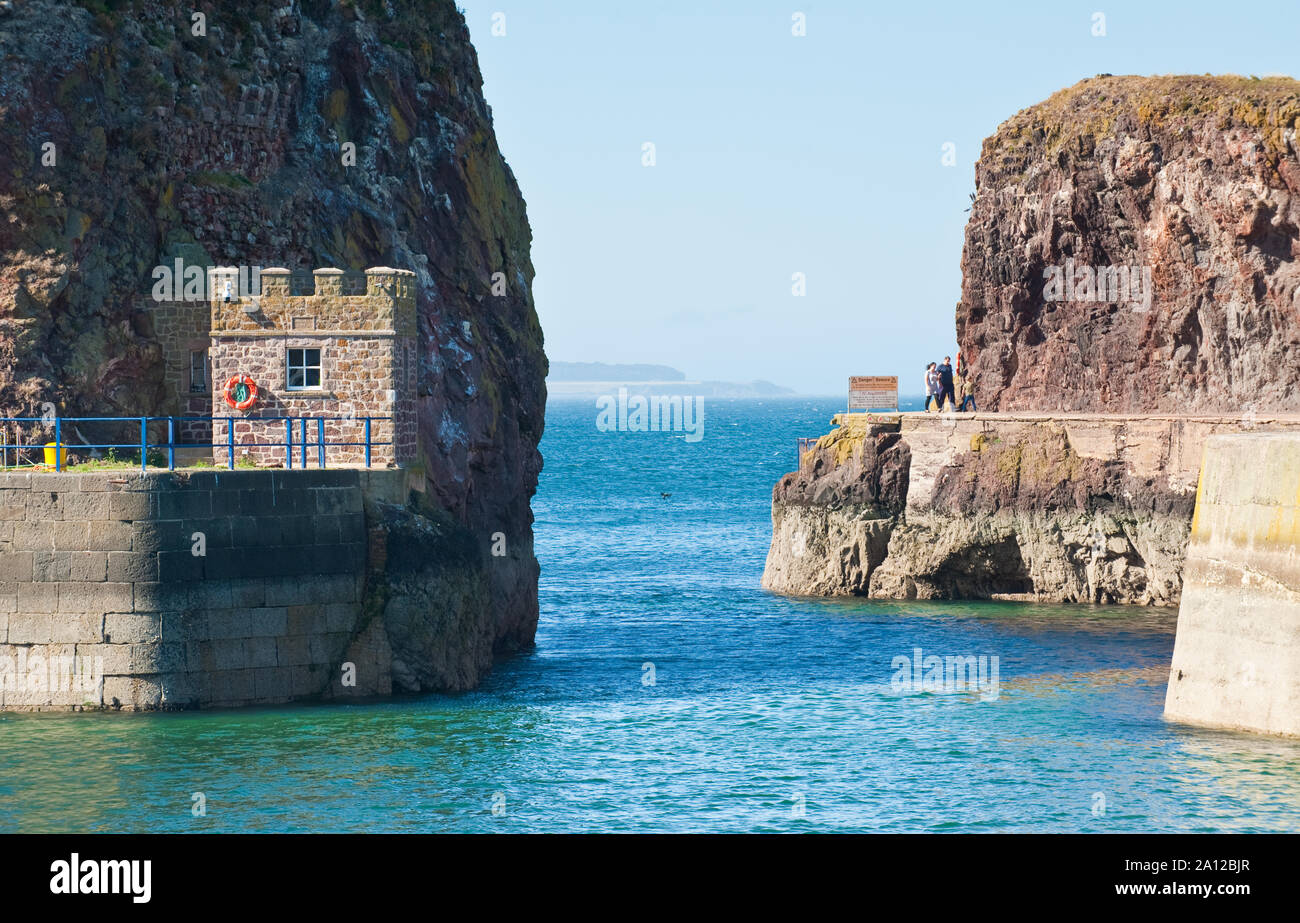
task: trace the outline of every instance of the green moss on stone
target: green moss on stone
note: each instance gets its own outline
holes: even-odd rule
[[[241,173],[229,172],[202,172],[191,174],[190,183],[200,186],[218,187],[241,190],[253,188],[254,184],[245,176]]]
[[[1251,78],[1236,76],[1148,76],[1102,76],[1084,80],[1013,116],[1001,125],[996,134],[985,142],[981,160],[985,163],[996,163],[999,157],[1015,153],[1021,156],[1038,147],[1051,157],[1063,151],[1090,152],[1094,139],[1115,133],[1119,121],[1126,118],[1155,129],[1169,129],[1187,121],[1210,120],[1223,131],[1238,126],[1262,130],[1266,146],[1274,155],[1285,151],[1284,131],[1295,126],[1300,115],[1300,82],[1289,77]]]

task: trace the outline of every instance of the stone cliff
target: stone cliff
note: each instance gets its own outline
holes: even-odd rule
[[[762,584],[770,590],[799,595],[858,595],[884,598],[959,599],[999,598],[1041,601],[1177,605],[1203,447],[1210,436],[1240,430],[1238,418],[1212,416],[980,413],[976,414],[848,414],[834,419],[839,426],[804,454],[799,471],[786,475],[773,490],[773,537]],[[1300,432],[1300,418],[1263,415],[1249,425],[1259,432]]]
[[[1103,76],[1083,81],[1008,119],[986,140],[976,170],[976,192],[964,238],[962,298],[957,311],[957,339],[974,373],[981,410],[1238,413],[1287,409],[1300,380],[1300,367],[1289,358],[1300,344],[1300,267],[1295,260],[1300,232],[1300,171],[1295,124],[1300,112],[1300,83],[1288,78]],[[1051,292],[1053,267],[1075,277]],[[1111,291],[1126,282],[1116,271],[1132,273],[1127,295]],[[1102,272],[1111,283],[1103,294]]]
[[[1296,430],[1300,419],[1283,417],[1300,382],[1294,351],[1300,347],[1300,145],[1296,137],[1300,84],[1288,78],[1102,76],[1075,85],[1009,118],[983,146],[962,257],[962,298],[956,314],[956,337],[974,376],[980,414],[847,415],[773,490],[773,540],[762,583],[778,592],[916,598],[1011,598],[1177,605],[1203,447],[1210,435],[1246,430]]]
[[[281,5],[234,2],[182,8],[158,0],[26,1],[0,9],[0,412],[30,417],[48,402],[65,415],[137,415],[168,411],[160,348],[140,296],[150,291],[152,269],[181,257],[186,263],[358,269],[383,265],[415,271],[418,318],[418,462],[425,476],[425,502],[449,519],[436,534],[455,534],[451,560],[474,548],[482,565],[471,571],[479,587],[453,586],[458,619],[479,621],[497,655],[531,643],[537,619],[537,566],[532,547],[530,500],[540,468],[546,362],[531,293],[530,231],[521,194],[498,148],[468,27],[451,0],[291,0]],[[483,670],[483,644],[476,640],[465,664],[409,673],[420,685],[465,687]],[[507,555],[491,557],[492,534],[503,534]],[[430,588],[428,606],[442,599]]]
[[[906,504],[911,453],[894,426],[866,425],[855,430],[839,429],[822,438],[801,463],[799,471],[785,475],[773,490],[773,540],[762,585],[781,591],[812,595],[867,594],[871,574],[885,558],[892,527]]]

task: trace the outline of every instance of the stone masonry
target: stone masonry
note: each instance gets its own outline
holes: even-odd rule
[[[139,306],[147,307],[152,318],[154,335],[163,346],[163,365],[164,381],[167,392],[167,412],[183,417],[210,417],[212,405],[212,383],[210,374],[200,379],[202,391],[192,386],[191,373],[192,354],[197,353],[206,356],[209,349],[210,313],[207,302],[177,301],[157,301],[142,299]],[[210,443],[212,430],[210,422],[182,418],[177,425],[177,438],[185,442]]]
[[[1207,441],[1200,477],[1165,705],[1167,718],[1191,723],[1300,737],[1300,526],[1300,433],[1220,435]]]
[[[233,420],[236,460],[246,457],[260,465],[286,465],[285,441],[293,440],[293,465],[302,466],[305,443],[307,466],[319,465],[318,446],[324,436],[327,465],[364,463],[366,420],[370,418],[371,462],[376,465],[402,464],[414,459],[417,434],[416,407],[417,358],[414,274],[407,270],[376,268],[365,271],[362,286],[345,284],[357,280],[337,268],[315,270],[310,291],[296,291],[289,269],[262,269],[257,294],[248,294],[247,272],[234,267],[213,267],[206,272],[207,302],[158,302],[152,308],[155,333],[163,349],[166,383],[178,413],[221,418],[210,428],[190,422],[177,428],[182,439],[213,444],[213,460],[222,465],[229,461],[227,418]],[[320,385],[290,389],[287,354],[296,349],[320,350]],[[239,373],[253,378],[260,392],[257,402],[244,413],[230,407],[222,393],[227,380]],[[206,349],[209,368],[206,392],[194,394],[190,381],[191,352]],[[309,417],[305,434],[299,420],[288,437],[284,417]]]
[[[402,504],[407,472],[342,468],[322,471],[213,470],[170,473],[0,474],[0,710],[35,710],[91,708],[153,709],[236,705],[391,692],[386,641],[367,609],[367,561],[375,552],[365,513],[367,504]],[[340,678],[342,662],[354,662],[358,684],[345,687]],[[59,675],[75,670],[89,681],[63,684]]]
[[[414,458],[416,435],[415,395],[417,370],[414,274],[406,270],[376,268],[365,271],[366,289],[363,294],[344,294],[344,273],[336,268],[315,270],[313,294],[292,294],[288,269],[273,268],[261,271],[261,296],[226,299],[227,282],[231,291],[238,293],[238,269],[222,267],[209,269],[208,284],[212,321],[210,358],[213,380],[213,416],[240,416],[222,398],[222,389],[229,376],[247,374],[257,382],[261,398],[235,425],[235,443],[285,442],[284,421],[258,422],[267,417],[325,417],[324,434],[326,443],[355,443],[327,449],[327,464],[363,463],[365,419],[371,417],[372,464],[400,464]],[[321,385],[310,390],[287,389],[286,351],[297,348],[320,349]],[[264,464],[284,461],[284,448],[262,446],[237,450]],[[320,438],[310,425],[306,434],[308,465],[317,463],[317,454],[310,446]],[[214,443],[226,441],[226,422],[214,426]],[[214,457],[224,462],[227,449],[214,448]]]

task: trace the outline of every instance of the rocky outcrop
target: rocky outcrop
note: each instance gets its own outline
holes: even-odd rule
[[[497,146],[465,20],[450,0],[390,0],[384,3],[234,2],[183,9],[158,0],[76,4],[29,0],[0,7],[0,369],[0,410],[7,416],[39,416],[45,403],[70,416],[154,414],[167,411],[161,352],[140,296],[150,292],[152,268],[182,258],[189,263],[358,269],[386,265],[415,271],[418,316],[418,464],[430,503],[471,535],[482,566],[471,571],[478,588],[452,593],[488,630],[497,654],[532,643],[537,617],[537,574],[529,504],[540,468],[546,362],[531,293],[530,238],[523,198]],[[492,535],[500,532],[507,554],[491,557]]]
[[[1077,84],[1009,118],[983,145],[962,258],[962,299],[957,311],[957,339],[973,371],[981,409],[1010,411],[1211,412],[1230,414],[1287,410],[1300,382],[1300,367],[1290,358],[1300,346],[1300,166],[1296,137],[1300,84],[1288,78],[1190,77],[1123,77],[1104,75]],[[1126,293],[1119,290],[1121,269],[1138,277]]]
[[[822,595],[865,592],[870,574],[884,560],[893,524],[906,502],[910,454],[895,427],[869,427],[865,433],[851,434],[840,429],[821,439],[801,460],[800,470],[784,476],[773,491],[773,540],[762,586],[777,592]]]
[[[896,416],[898,458],[909,458],[902,512],[844,503],[858,477],[867,496],[878,479],[868,468],[816,471],[797,490],[804,503],[791,503],[791,474],[778,484],[773,497],[774,536],[764,583],[783,592],[915,598],[1014,598],[1177,605],[1202,449],[1211,433],[1300,428],[1300,419],[1281,419],[1300,383],[1300,263],[1299,83],[1287,78],[1098,76],[1009,118],[983,146],[961,262],[963,281],[955,328],[983,413]],[[840,417],[841,431],[822,441],[880,440],[884,417]]]
[[[1211,417],[996,414],[840,415],[837,428],[804,457],[800,472],[786,475],[773,491],[773,537],[762,585],[777,592],[804,595],[860,595],[880,598],[963,599],[991,598],[1177,606],[1203,445],[1212,434],[1239,430],[1237,418]],[[1254,430],[1300,432],[1300,419],[1263,416],[1250,425]]]
[[[1047,422],[1000,436],[995,428],[972,435],[969,448],[939,470],[927,509],[916,509],[892,533],[887,556],[871,577],[870,595],[899,598],[1020,598],[1063,602],[1126,603],[1172,605],[1178,602],[1182,558],[1195,496],[1170,490],[1154,477],[1138,478],[1119,457],[1082,459],[1070,444],[1064,427]]]

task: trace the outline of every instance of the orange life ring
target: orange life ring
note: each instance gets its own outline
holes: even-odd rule
[[[257,401],[259,394],[257,385],[251,377],[243,374],[237,374],[229,378],[223,390],[224,399],[232,408],[242,411],[248,410]],[[238,396],[241,389],[244,393],[242,399]]]

